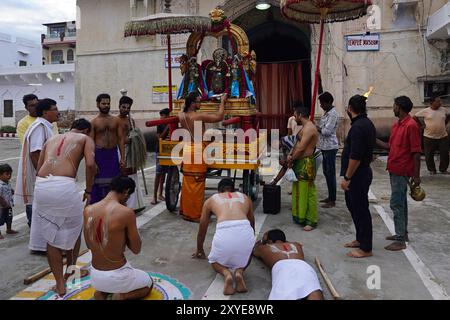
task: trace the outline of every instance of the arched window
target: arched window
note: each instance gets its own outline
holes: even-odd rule
[[[74,53],[72,49],[69,49],[67,52],[67,61],[68,63],[72,63],[74,60]]]
[[[63,51],[61,50],[53,50],[51,54],[51,63],[54,64],[60,64],[64,59],[63,55]]]

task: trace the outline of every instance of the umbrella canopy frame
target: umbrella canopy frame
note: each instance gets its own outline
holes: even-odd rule
[[[323,21],[325,23],[341,22],[350,20],[354,20],[366,15],[368,7],[372,4],[370,0],[347,0],[343,1],[337,0],[327,0],[323,1],[319,0],[281,0],[281,9],[282,13],[286,18],[300,22],[319,24]]]
[[[314,122],[315,114],[315,109],[318,91],[323,39],[324,35],[324,27],[325,23],[340,22],[357,19],[367,14],[368,7],[372,5],[372,0],[281,0],[281,13],[286,18],[297,22],[310,23],[316,24],[320,22],[320,33],[315,75],[314,81],[313,94],[311,105],[310,119]]]

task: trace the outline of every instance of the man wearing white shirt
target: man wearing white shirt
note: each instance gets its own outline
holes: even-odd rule
[[[37,120],[29,127],[25,134],[20,157],[17,177],[15,199],[15,203],[31,206],[33,202],[34,187],[37,173],[36,171],[41,151],[46,143],[53,135],[53,127],[52,123],[58,121],[60,115],[55,101],[51,99],[42,99],[36,107]],[[46,242],[42,237],[39,230],[33,230],[32,221],[32,210],[27,210],[28,225],[31,227],[30,242],[29,248],[33,251],[37,251],[46,252]]]
[[[328,191],[328,197],[320,202],[324,203],[323,208],[331,208],[335,207],[337,189],[336,172],[336,158],[339,147],[336,131],[339,123],[339,115],[336,109],[333,105],[334,99],[330,92],[325,92],[319,96],[320,106],[324,110],[324,114],[321,118],[320,122],[317,126],[319,133],[319,140],[318,147],[321,151],[323,156],[323,172],[326,179]]]

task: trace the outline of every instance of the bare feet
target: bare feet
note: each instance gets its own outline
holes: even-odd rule
[[[108,295],[109,294],[98,291],[95,291],[94,295],[94,299],[97,300],[106,300],[108,296]]]
[[[227,273],[224,277],[224,287],[223,294],[226,295],[231,295],[235,294],[235,290],[233,286],[233,277],[231,273],[232,272],[227,271]]]
[[[51,288],[51,292],[52,291],[56,293],[61,297],[64,297],[66,294],[66,287],[64,282],[61,286],[61,284],[57,284]]]
[[[334,201],[330,201],[321,206],[323,208],[334,208],[336,205]]]
[[[235,274],[236,286],[236,291],[239,293],[244,293],[248,291],[248,290],[245,283],[242,270],[237,270]]]
[[[353,241],[344,245],[344,247],[349,248],[358,248],[360,247],[360,243],[356,240]]]
[[[7,229],[6,233],[12,235],[20,233],[19,232],[12,229],[8,230]]]
[[[307,232],[313,231],[315,228],[311,226],[308,225],[304,227],[303,230]]]
[[[404,242],[396,241],[385,247],[386,250],[391,251],[398,251],[406,249],[406,244]]]
[[[157,205],[158,203],[158,201],[157,200],[153,200],[151,203],[151,205]]]
[[[163,201],[165,201],[165,197],[163,195],[159,195],[158,198],[158,200]]]
[[[122,294],[116,294],[118,293],[112,295],[112,300],[125,300],[124,295]]]
[[[366,252],[360,249],[356,249],[347,253],[347,256],[353,258],[364,258],[373,256],[372,252]]]

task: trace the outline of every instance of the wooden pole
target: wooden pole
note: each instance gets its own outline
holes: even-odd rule
[[[321,59],[324,30],[324,23],[325,25],[324,19],[321,19],[320,28],[320,37],[318,50],[316,68],[314,85],[313,92],[313,96],[311,106],[311,112],[310,119],[314,122],[315,113],[315,109],[318,92],[319,79],[320,69]]]
[[[326,284],[332,295],[335,300],[340,300],[342,299],[340,295],[336,290],[333,285],[330,279],[323,268],[321,264],[319,259],[316,256],[315,261],[315,262]]]
[[[167,35],[168,49],[168,72],[169,92],[169,107],[171,113],[173,110],[173,106],[172,87],[172,56],[171,39],[171,35],[169,34]]]
[[[41,279],[51,272],[51,271],[50,267],[47,267],[47,268],[35,274],[24,279],[24,285],[29,285]],[[89,249],[81,250],[78,256],[79,257],[89,252]],[[65,257],[63,260],[63,265],[66,265],[67,261]]]
[[[172,78],[172,54],[171,39],[171,35],[169,34],[167,35],[168,49],[168,72],[169,92],[169,109],[171,114],[173,111],[173,98],[172,91],[173,93],[172,83],[173,85]],[[177,126],[176,124],[172,123],[170,124],[169,125],[169,134],[171,138],[173,132],[176,130]]]
[[[145,191],[146,195],[148,196],[149,192],[148,194],[148,189],[147,187],[145,175],[144,170],[145,169],[141,168],[141,172],[143,180]]]

